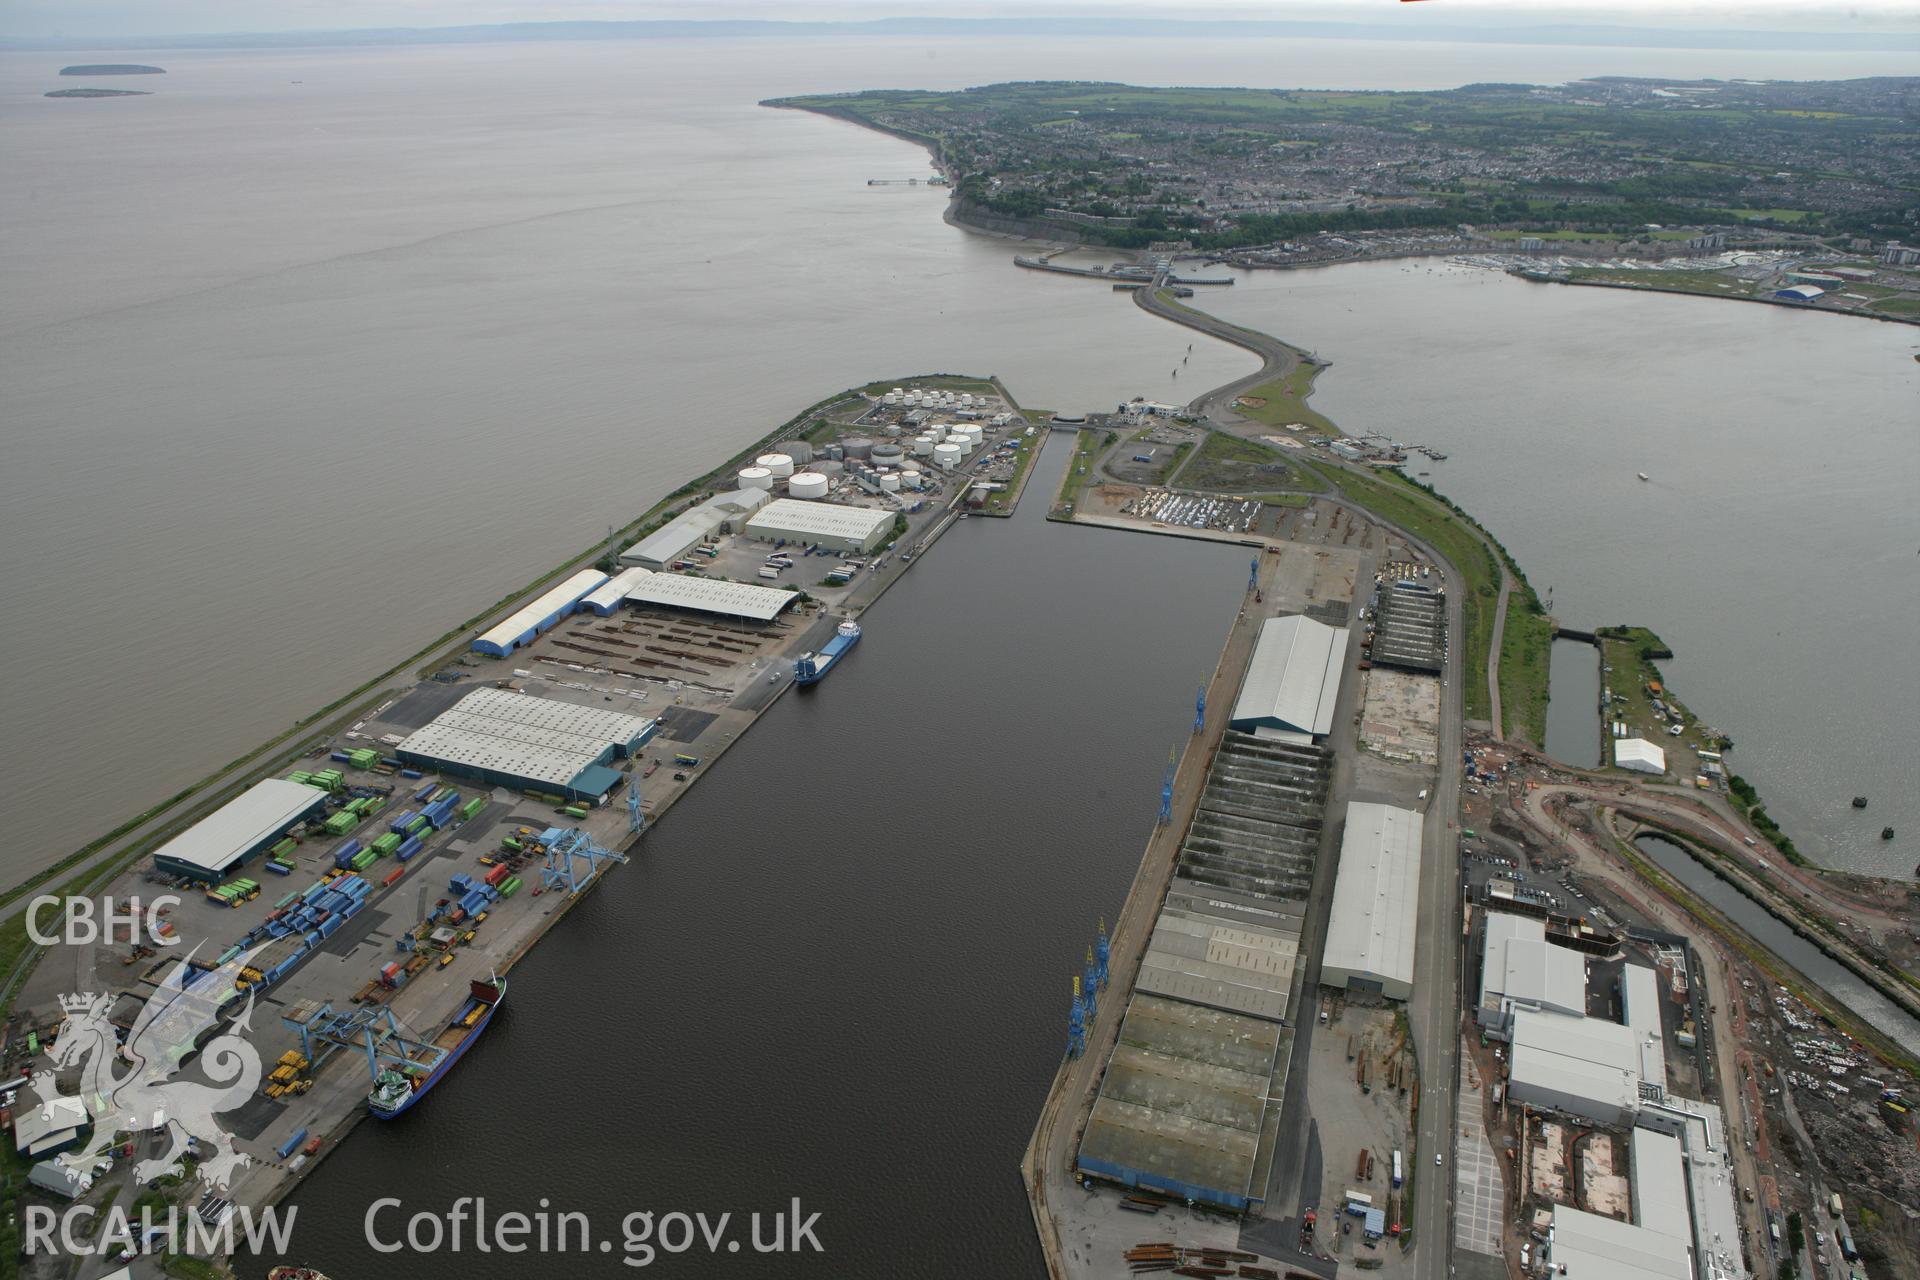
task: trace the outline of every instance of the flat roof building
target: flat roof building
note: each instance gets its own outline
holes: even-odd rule
[[[1485,918],[1481,981],[1476,1020],[1491,1038],[1508,1039],[1515,1009],[1552,1012],[1583,1017],[1586,1007],[1586,963],[1580,952],[1547,942],[1543,919],[1490,911]]]
[[[1662,748],[1643,738],[1627,738],[1614,740],[1614,766],[1625,770],[1649,774],[1662,774],[1666,772],[1665,754]]]
[[[645,717],[485,687],[470,692],[455,705],[403,740],[394,750],[400,760],[501,786],[560,794],[571,800],[601,801],[626,776],[610,766],[610,761],[631,756],[655,734],[659,722]]]
[[[1309,742],[1325,737],[1331,730],[1345,659],[1347,633],[1302,615],[1287,615],[1268,619],[1261,629],[1230,718],[1230,728],[1284,741]]]
[[[491,656],[505,656],[521,645],[529,643],[541,633],[572,613],[581,600],[608,581],[606,575],[590,569],[575,574],[522,607],[475,639],[471,647],[474,651]]]
[[[1685,1250],[1672,1237],[1619,1220],[1556,1204],[1545,1250],[1552,1275],[1570,1280],[1693,1280],[1693,1270]]]
[[[1348,805],[1322,963],[1321,983],[1406,1000],[1412,993],[1416,944],[1418,895],[1424,820],[1422,814],[1382,804],[1355,802]]]
[[[773,499],[768,491],[756,488],[744,488],[716,495],[689,509],[623,551],[619,558],[621,564],[661,571],[683,557],[706,538],[741,531],[747,519]]]
[[[327,793],[311,786],[282,779],[264,779],[155,850],[153,857],[157,871],[211,883],[219,880],[283,837],[289,829],[326,806]]]
[[[1508,1093],[1515,1100],[1537,1108],[1553,1110],[1611,1125],[1627,1125],[1641,1102],[1639,1040],[1630,1028],[1600,1019],[1573,1017],[1558,1013],[1515,1010],[1512,1022]]]
[[[820,501],[788,499],[771,501],[747,521],[746,532],[751,536],[772,540],[783,539],[825,547],[831,550],[859,553],[871,552],[882,543],[894,526],[896,513],[890,509],[846,506]]]
[[[1644,1083],[1664,1091],[1666,1083],[1663,1031],[1660,1006],[1660,980],[1656,971],[1644,965],[1628,964],[1621,971],[1621,993],[1623,1020],[1634,1035],[1640,1057],[1640,1073]]]

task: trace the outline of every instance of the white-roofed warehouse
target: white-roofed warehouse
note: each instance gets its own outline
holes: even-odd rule
[[[473,691],[400,743],[394,753],[402,761],[513,788],[556,793],[573,800],[600,800],[625,777],[608,762],[633,755],[656,732],[659,722],[641,716],[484,687]]]
[[[602,616],[610,615],[626,600],[644,606],[670,607],[758,622],[769,622],[799,598],[797,591],[675,573],[659,573],[637,567],[622,571],[582,601],[583,606]]]
[[[1330,733],[1348,645],[1346,632],[1298,614],[1268,619],[1262,627],[1230,719],[1232,729],[1295,742],[1311,742]]]
[[[1409,999],[1413,986],[1423,815],[1383,804],[1355,802],[1348,805],[1321,969],[1322,984],[1376,993],[1402,1000]]]
[[[795,541],[839,551],[859,553],[870,552],[880,545],[894,526],[896,513],[889,509],[847,506],[818,501],[780,499],[767,504],[747,522],[746,533],[762,539]]]
[[[161,846],[153,853],[156,870],[208,882],[215,882],[279,839],[295,824],[324,806],[328,794],[314,787],[284,779],[264,779]]]
[[[763,489],[748,488],[719,494],[691,508],[622,552],[619,558],[621,563],[660,571],[684,556],[705,539],[724,533],[738,533],[746,518],[770,500],[771,495]]]

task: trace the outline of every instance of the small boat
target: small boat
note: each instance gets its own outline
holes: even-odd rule
[[[1649,481],[1650,478],[1647,472],[1638,472],[1637,476],[1639,480],[1644,482]]]
[[[381,1071],[367,1097],[368,1111],[378,1119],[392,1119],[404,1113],[440,1081],[483,1033],[504,999],[507,983],[498,977],[488,981],[472,981],[468,998],[431,1045],[416,1048],[406,1070],[391,1065]]]
[[[1895,830],[1891,825],[1883,828],[1881,835],[1881,840],[1892,840],[1895,835]]]
[[[1864,796],[1855,796],[1852,800],[1852,807],[1856,809],[1863,809],[1867,807],[1868,803],[1868,798]]]

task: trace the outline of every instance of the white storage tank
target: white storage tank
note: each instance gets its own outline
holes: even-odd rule
[[[864,460],[870,457],[875,444],[872,439],[863,437],[853,437],[841,441],[845,458],[849,460]]]
[[[797,473],[789,479],[788,493],[794,499],[820,499],[826,497],[829,486],[828,476],[817,472],[809,471]]]
[[[901,404],[903,396],[898,390],[887,392],[883,399],[884,404],[888,406],[897,406]]]
[[[775,447],[777,452],[783,453],[790,457],[797,466],[803,467],[811,461],[813,456],[813,447],[808,441],[796,439],[779,442]]]
[[[901,481],[900,474],[896,472],[888,472],[880,476],[880,487],[885,492],[898,492],[901,487]]]
[[[949,442],[945,442],[935,446],[933,457],[935,464],[944,468],[950,469],[958,466],[963,458],[963,450],[959,445]]]
[[[918,490],[922,488],[924,482],[922,473],[918,471],[906,471],[901,474],[901,482],[903,487],[909,490]]]
[[[938,442],[930,435],[923,435],[914,439],[911,451],[914,456],[923,458],[932,456],[934,447]]]
[[[768,470],[774,477],[781,478],[791,477],[795,470],[794,459],[785,453],[768,453],[755,459],[755,466]]]
[[[738,484],[741,489],[750,489],[771,490],[773,486],[773,476],[770,470],[761,466],[750,466],[740,470],[737,475]]]
[[[932,424],[925,429],[926,435],[936,444],[943,442],[947,436],[947,428],[940,424]]]
[[[877,465],[891,465],[896,464],[905,456],[903,448],[897,443],[880,443],[875,445],[871,451],[870,458]]]

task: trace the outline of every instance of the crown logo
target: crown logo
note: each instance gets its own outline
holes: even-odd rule
[[[90,1011],[99,997],[95,993],[82,992],[59,996],[59,1000],[63,1013],[70,1015]]]

